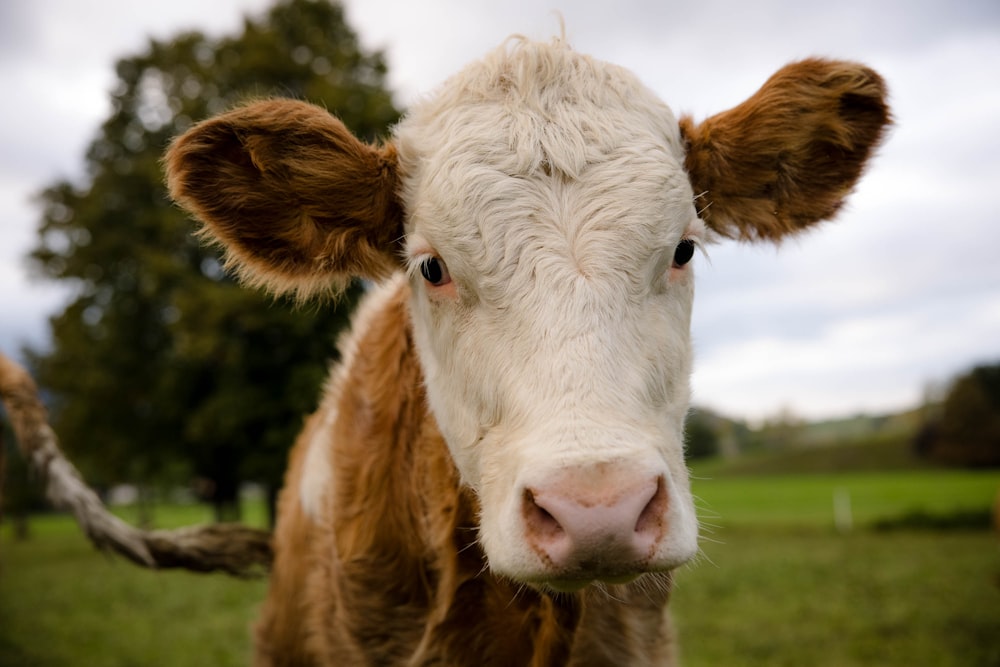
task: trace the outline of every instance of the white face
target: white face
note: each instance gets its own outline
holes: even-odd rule
[[[623,71],[557,48],[527,44],[511,53],[498,53],[449,82],[439,96],[417,107],[397,130],[408,216],[406,245],[413,290],[413,325],[432,410],[463,479],[478,494],[481,505],[481,541],[495,573],[568,591],[596,579],[620,583],[644,572],[668,570],[690,558],[697,549],[697,527],[683,456],[683,423],[689,405],[690,323],[694,284],[689,255],[704,233],[685,171],[679,130],[671,111]],[[542,77],[540,62],[555,62],[545,82],[518,81],[517,76]]]

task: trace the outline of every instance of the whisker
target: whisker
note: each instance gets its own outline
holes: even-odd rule
[[[475,547],[477,543],[473,542],[470,542],[464,546],[460,549],[458,551],[459,554],[463,553],[469,549]]]

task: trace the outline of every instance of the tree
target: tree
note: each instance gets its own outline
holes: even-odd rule
[[[718,455],[720,451],[719,442],[719,433],[721,418],[706,409],[693,409],[686,420],[685,427],[685,444],[686,456],[690,461],[702,458],[707,458]]]
[[[28,513],[43,510],[46,506],[42,491],[32,478],[27,462],[18,454],[13,435],[2,409],[0,409],[0,526],[6,521],[12,523],[15,539],[26,539],[29,535]]]
[[[339,330],[346,322],[357,288],[336,304],[300,307],[240,288],[221,270],[216,251],[203,248],[192,235],[193,225],[167,198],[159,160],[170,139],[195,122],[251,97],[274,96],[303,98],[331,107],[358,136],[373,139],[399,118],[385,87],[386,68],[381,53],[363,53],[339,6],[322,0],[282,0],[260,19],[245,19],[241,34],[216,40],[194,31],[165,42],[151,40],[144,52],[117,62],[111,114],[86,153],[86,183],[57,182],[41,193],[42,219],[32,261],[43,276],[75,285],[75,297],[65,310],[51,319],[53,349],[31,353],[32,365],[41,384],[52,393],[54,424],[67,448],[99,486],[122,480],[150,481],[172,472],[174,477],[196,475],[206,479],[219,514],[234,512],[239,481],[249,475],[274,488],[279,486],[285,454],[317,396]]]
[[[805,422],[794,413],[789,406],[783,406],[775,416],[768,418],[758,432],[757,436],[764,449],[779,450],[789,449],[799,445]]]
[[[1000,466],[1000,364],[978,366],[956,379],[945,397],[938,411],[930,416],[915,439],[915,448],[919,454],[940,462],[955,465],[980,466]]]

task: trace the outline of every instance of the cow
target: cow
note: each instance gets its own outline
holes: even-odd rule
[[[255,639],[257,665],[673,665],[677,654],[667,607],[674,570],[698,553],[698,523],[684,457],[684,423],[690,400],[693,258],[711,242],[724,239],[778,242],[838,213],[891,122],[885,83],[875,71],[855,63],[810,58],[779,69],[747,102],[698,123],[675,114],[629,71],[575,52],[561,37],[542,43],[515,36],[417,102],[381,144],[363,143],[326,110],[299,100],[257,100],[197,124],[172,142],[164,158],[171,197],[202,223],[200,235],[224,248],[227,265],[248,284],[300,300],[335,295],[355,278],[372,284],[341,344],[341,357],[292,451],[273,541],[276,556]]]

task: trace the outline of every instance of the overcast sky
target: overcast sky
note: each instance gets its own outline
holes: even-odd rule
[[[840,219],[779,249],[724,244],[709,248],[710,261],[699,258],[694,322],[696,403],[755,420],[784,410],[812,418],[901,409],[918,403],[928,383],[941,382],[976,363],[1000,361],[1000,3],[995,0],[846,0],[812,3],[799,0],[671,2],[667,0],[420,0],[349,0],[348,17],[366,46],[387,51],[391,84],[402,107],[448,76],[516,32],[544,40],[559,31],[555,9],[563,15],[574,48],[632,69],[677,112],[702,117],[740,103],[784,63],[814,54],[865,61],[888,79],[897,125]],[[82,179],[84,151],[108,113],[114,60],[143,49],[149,37],[166,38],[191,27],[216,35],[238,31],[243,13],[261,13],[270,3],[263,0],[176,0],[152,3],[129,0],[0,0],[0,200],[0,351],[16,354],[22,345],[43,346],[47,339],[47,316],[59,310],[67,296],[61,288],[30,278],[23,256],[33,244],[39,214],[31,196],[58,178]]]

